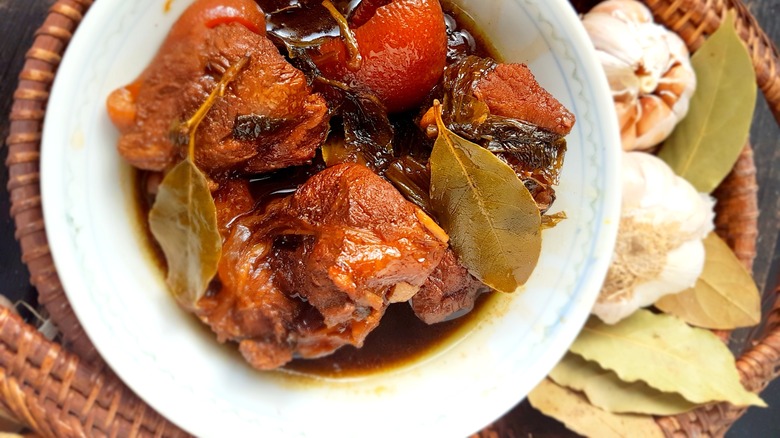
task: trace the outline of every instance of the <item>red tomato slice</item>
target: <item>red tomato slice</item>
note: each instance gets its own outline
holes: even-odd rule
[[[392,0],[362,0],[352,13],[349,19],[351,27],[357,28],[369,21],[373,16],[378,8],[386,5],[392,2]]]
[[[171,34],[179,32],[187,33],[193,26],[202,25],[212,28],[222,24],[237,23],[242,24],[254,33],[265,34],[265,15],[254,0],[198,0],[194,5],[187,9],[171,30]]]
[[[315,62],[325,77],[347,83],[354,88],[372,92],[384,103],[390,112],[402,111],[417,106],[439,80],[445,67],[447,38],[443,12],[438,0],[395,0],[388,4],[378,7],[373,15],[366,23],[354,30],[355,35],[363,60],[362,66],[356,71],[351,71],[346,67],[348,52],[341,38],[329,41],[320,47],[320,55]]]

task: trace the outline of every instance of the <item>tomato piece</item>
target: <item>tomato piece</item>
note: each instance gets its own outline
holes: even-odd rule
[[[353,30],[364,62],[357,71],[350,71],[347,65],[348,52],[341,38],[333,39],[320,46],[320,55],[313,60],[326,78],[344,82],[357,89],[373,92],[386,106],[389,112],[397,112],[412,108],[420,103],[442,76],[446,61],[447,38],[444,15],[438,0],[395,0],[388,4],[379,7],[367,22]]]
[[[206,27],[213,28],[220,25],[232,23],[238,23],[244,26],[253,33],[260,34],[261,30],[257,27],[256,23],[251,22],[243,17],[237,16],[231,16],[226,15],[222,16],[218,16],[206,22]]]
[[[374,15],[379,7],[385,6],[393,1],[391,0],[362,0],[352,13],[349,20],[352,27],[359,27],[369,21]]]
[[[265,34],[265,16],[263,12],[254,0],[198,0],[189,8],[183,14],[172,28],[171,35],[180,33],[185,34],[189,33],[193,27],[202,25],[211,28],[224,24],[239,23],[254,33]]]
[[[109,96],[106,103],[108,115],[113,124],[122,132],[130,129],[135,126],[137,111],[136,101],[140,90],[141,82],[135,82],[124,87],[114,90]]]

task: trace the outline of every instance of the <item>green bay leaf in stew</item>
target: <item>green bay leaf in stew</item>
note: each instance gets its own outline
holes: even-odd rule
[[[168,266],[167,283],[172,293],[182,307],[191,311],[196,310],[198,301],[205,293],[211,280],[216,274],[222,251],[222,239],[218,228],[216,208],[206,176],[194,163],[197,127],[220,96],[224,96],[226,86],[234,80],[249,60],[246,56],[229,68],[204,103],[189,120],[176,127],[174,135],[188,139],[188,153],[186,158],[171,169],[162,181],[154,204],[149,214],[150,230],[162,249]]]
[[[446,127],[441,118],[441,106],[436,102],[436,114],[438,129],[438,136],[430,159],[431,177],[431,198],[432,206],[443,227],[451,237],[451,243],[461,261],[473,275],[490,287],[501,292],[511,293],[527,282],[537,263],[541,249],[541,218],[538,206],[528,190],[512,169],[488,150],[460,137]]]

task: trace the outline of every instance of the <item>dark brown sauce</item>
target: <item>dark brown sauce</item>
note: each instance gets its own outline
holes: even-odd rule
[[[266,31],[289,41],[297,41],[303,43],[308,43],[329,37],[336,37],[340,35],[340,31],[338,25],[332,16],[319,0],[255,0],[266,15]],[[354,6],[335,1],[340,10],[351,10]]]
[[[148,185],[149,178],[153,177],[154,173],[132,168],[132,173],[134,192],[135,209],[139,227],[143,232],[144,247],[149,257],[153,260],[155,265],[159,270],[160,273],[164,278],[167,271],[167,264],[164,253],[154,237],[148,224],[149,214],[154,202],[154,196],[149,194]]]
[[[481,57],[488,57],[492,58],[498,62],[503,62],[503,58],[486,35],[479,29],[474,19],[463,9],[451,0],[441,0],[440,2],[445,13],[445,17],[448,27],[448,46],[450,50],[460,42],[465,43],[472,39],[474,44],[472,54]],[[457,29],[452,29],[453,23]],[[459,34],[461,32],[467,35]]]
[[[462,328],[479,319],[483,309],[489,302],[487,293],[479,298],[472,312],[457,319],[429,326],[417,318],[408,303],[391,304],[378,327],[368,335],[363,347],[359,349],[352,346],[343,347],[331,355],[318,359],[298,359],[286,365],[284,369],[298,373],[334,378],[366,375],[404,366],[446,345]]]
[[[258,207],[261,208],[270,201],[274,199],[287,196],[292,194],[311,177],[320,171],[325,169],[325,166],[318,154],[312,164],[307,166],[291,167],[265,174],[257,175],[250,178],[250,191]]]
[[[416,317],[408,303],[390,305],[379,326],[367,338],[363,347],[359,349],[351,346],[344,347],[328,357],[311,360],[295,360],[283,368],[289,371],[301,374],[335,378],[352,377],[386,371],[409,364],[443,347],[487,314],[491,304],[490,294],[482,294],[471,312],[457,319],[429,326]],[[450,55],[460,50],[466,50],[471,54],[500,60],[497,53],[481,32],[476,29],[473,21],[464,11],[444,0],[442,4],[447,14]],[[312,165],[286,169],[264,175],[255,176],[251,180],[252,194],[259,206],[275,198],[291,194],[312,175],[324,167],[319,155]],[[137,215],[146,249],[163,276],[167,269],[164,254],[152,235],[147,221],[149,212],[154,202],[153,196],[148,194],[148,179],[154,176],[147,172],[135,170],[133,174]],[[404,122],[394,123],[396,139],[409,138],[421,138],[414,123]],[[259,5],[280,9],[289,4],[311,3],[297,0],[258,0]],[[276,17],[276,21],[269,22],[269,27],[281,25],[280,17]],[[358,2],[351,1],[349,7],[353,8]],[[406,116],[411,120],[413,111]]]

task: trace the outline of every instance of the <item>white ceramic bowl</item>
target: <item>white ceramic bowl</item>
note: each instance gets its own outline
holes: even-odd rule
[[[59,275],[76,314],[100,353],[128,386],[164,416],[198,436],[467,436],[501,416],[526,395],[561,357],[582,326],[604,278],[616,234],[619,205],[619,137],[608,88],[593,51],[574,11],[566,0],[456,0],[474,19],[508,61],[526,62],[543,85],[576,114],[577,124],[571,135],[556,210],[565,210],[570,219],[544,234],[543,256],[524,292],[500,298],[479,325],[430,357],[391,372],[345,380],[298,381],[251,369],[235,354],[229,354],[194,318],[179,310],[143,249],[133,206],[130,172],[115,150],[117,134],[106,116],[104,101],[111,90],[134,79],[152,58],[173,22],[191,1],[175,0],[172,12],[163,13],[163,0],[100,0],[93,5],[70,44],[56,78],[45,122],[42,156],[42,188],[47,233]]]

